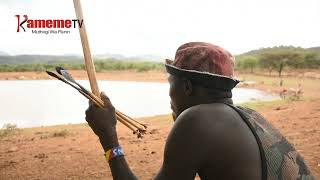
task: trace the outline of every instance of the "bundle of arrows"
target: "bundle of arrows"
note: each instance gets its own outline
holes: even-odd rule
[[[68,71],[61,67],[56,67],[56,71],[57,73],[50,71],[46,71],[48,75],[49,75],[69,85],[75,89],[80,93],[99,107],[104,109],[104,102],[98,97],[89,91],[81,85],[76,81],[75,80]],[[117,120],[127,127],[134,132],[132,133],[137,135],[138,138],[142,138],[146,131],[147,127],[146,125],[141,123],[125,114],[117,110],[116,111],[116,116]]]

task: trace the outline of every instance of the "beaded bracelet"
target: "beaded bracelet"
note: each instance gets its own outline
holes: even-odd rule
[[[110,161],[112,159],[118,157],[124,156],[124,154],[123,150],[120,146],[116,146],[118,147],[115,147],[106,151],[105,154],[105,156],[106,160]]]

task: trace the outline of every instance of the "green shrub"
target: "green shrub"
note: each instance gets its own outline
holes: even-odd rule
[[[7,137],[16,133],[18,130],[17,126],[14,124],[7,123],[9,124],[4,124],[1,130],[0,131],[0,138]]]

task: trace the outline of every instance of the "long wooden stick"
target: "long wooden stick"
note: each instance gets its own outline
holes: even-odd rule
[[[100,93],[96,77],[96,73],[90,50],[88,39],[86,31],[85,22],[83,21],[82,26],[79,30],[82,46],[84,55],[85,63],[86,70],[88,75],[91,88],[92,92],[97,96],[100,97]],[[83,20],[83,16],[80,0],[73,0],[75,10],[76,14],[78,20]]]
[[[100,93],[96,77],[96,74],[94,65],[90,50],[88,39],[86,31],[85,22],[83,21],[82,23],[82,27],[80,28],[79,26],[79,31],[83,50],[86,70],[88,75],[91,88],[92,92],[93,92],[93,96],[91,97],[87,95],[87,97],[94,101],[95,103],[99,105],[99,107],[103,107],[104,103],[103,102],[100,98]],[[128,116],[125,115],[120,112],[116,111],[116,115],[118,120],[133,131],[138,133],[138,137],[142,137],[142,135],[140,131],[145,131],[137,126],[137,125],[129,120],[133,118],[128,119]],[[75,10],[76,14],[78,20],[83,20],[83,16],[80,0],[73,0]],[[132,126],[136,127],[139,131],[135,131],[133,127]],[[144,126],[143,124],[144,128],[146,128],[145,124]]]

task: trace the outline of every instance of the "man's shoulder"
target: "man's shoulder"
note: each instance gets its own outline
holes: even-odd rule
[[[205,133],[207,130],[211,133],[226,133],[219,131],[213,131],[214,129],[222,127],[226,128],[230,126],[234,126],[239,123],[241,118],[237,112],[230,107],[225,104],[221,103],[213,103],[211,104],[202,104],[191,107],[187,109],[179,115],[175,123],[174,128],[178,128],[183,127],[183,129],[195,129],[193,130],[201,129],[201,133]]]
[[[189,121],[197,121],[214,120],[218,121],[221,119],[239,118],[240,117],[237,112],[227,105],[222,103],[212,103],[210,104],[202,104],[190,107],[181,113],[181,118],[179,119],[189,119]]]
[[[195,152],[203,153],[202,149],[198,147],[206,146],[206,151],[213,151],[213,146],[219,146],[228,131],[229,122],[225,120],[225,117],[229,116],[230,112],[232,112],[232,109],[226,105],[221,103],[216,103],[212,104],[203,104],[194,106],[187,109],[180,114],[176,120],[173,127],[170,132],[167,141],[166,147],[171,147],[182,148],[177,145],[186,145],[190,148]]]

